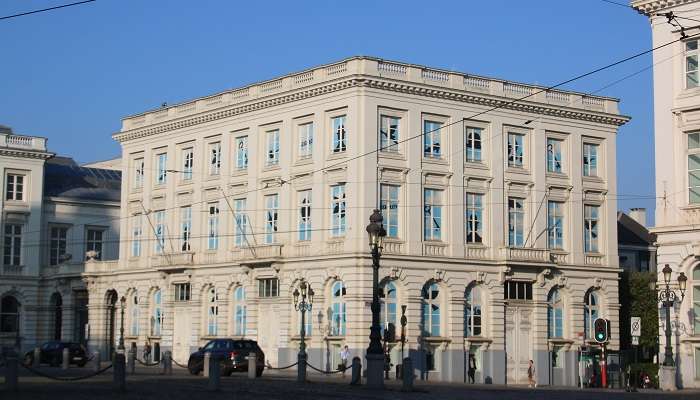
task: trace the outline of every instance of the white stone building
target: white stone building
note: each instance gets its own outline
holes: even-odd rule
[[[86,252],[94,249],[96,258],[113,259],[118,258],[120,171],[81,167],[69,158],[57,157],[47,150],[45,138],[14,134],[8,127],[0,127],[0,167],[3,191],[0,202],[2,233],[2,263],[0,271],[0,348],[20,348],[23,352],[49,340],[56,339],[86,343],[87,305],[88,295],[82,276]]]
[[[688,278],[686,297],[674,310],[672,315],[674,356],[677,362],[677,385],[687,388],[700,388],[700,84],[698,66],[700,33],[697,22],[682,18],[700,19],[700,2],[695,0],[665,1],[632,1],[632,7],[650,16],[653,46],[658,46],[681,38],[681,29],[670,25],[663,13],[672,12],[679,16],[678,23],[685,27],[694,27],[683,31],[688,37],[654,52],[654,98],[656,194],[658,198],[656,205],[656,226],[650,231],[657,236],[659,282],[663,282],[661,271],[666,263],[675,270],[671,281],[675,283],[679,273],[683,271]],[[663,355],[666,343],[664,329],[665,314],[661,309],[660,354]]]
[[[383,289],[383,325],[395,327],[399,338],[401,306],[407,306],[406,350],[423,379],[465,381],[467,354],[475,354],[479,382],[525,383],[528,360],[536,360],[540,383],[577,384],[576,355],[596,314],[612,320],[612,350],[618,347],[618,266],[616,224],[616,132],[629,119],[618,113],[618,100],[563,91],[539,92],[539,87],[366,57],[354,57],[287,76],[125,118],[114,138],[122,144],[122,239],[119,261],[88,263],[85,274],[90,294],[91,345],[107,350],[115,346],[119,325],[117,298],[126,297],[125,341],[141,347],[147,340],[172,351],[177,362],[186,362],[190,352],[215,337],[247,337],[259,341],[271,366],[286,365],[295,360],[299,341],[300,315],[292,309],[292,291],[303,277],[317,293],[308,327],[310,364],[336,369],[340,347],[347,344],[354,355],[362,355],[368,345],[372,272],[365,228],[374,207],[383,209],[387,231],[380,272]],[[400,343],[389,343],[393,364],[400,358]]]

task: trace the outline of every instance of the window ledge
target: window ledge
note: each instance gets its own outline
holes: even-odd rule
[[[597,176],[582,176],[582,181],[584,182],[593,183],[604,184],[605,182],[601,177]]]
[[[147,335],[147,339],[152,340],[161,340],[162,338],[162,336],[158,335]]]
[[[464,340],[469,342],[472,343],[492,343],[493,339],[481,336],[468,336],[464,337]]]
[[[453,340],[451,338],[439,336],[430,336],[426,337],[422,337],[422,340],[429,343],[449,343]]]
[[[508,165],[505,172],[507,173],[520,174],[528,174],[528,176],[530,172],[525,167],[509,166]]]
[[[343,159],[347,157],[347,149],[346,151],[334,152],[331,149],[331,152],[327,158],[327,161],[331,161],[341,159]]]
[[[204,335],[200,337],[200,340],[213,340],[218,339],[221,337],[217,335]]]
[[[264,172],[277,171],[281,169],[279,163],[277,164],[266,164],[263,168],[262,172]]]
[[[564,179],[568,179],[569,177],[567,173],[563,172],[556,172],[548,171],[546,172],[546,176],[547,178]]]
[[[397,151],[388,151],[384,150],[386,151],[381,151],[378,153],[380,158],[385,158],[398,160],[402,161],[406,161],[405,157],[401,152]]]
[[[206,178],[203,180],[208,181],[218,180],[221,178],[221,174],[220,173],[218,174],[208,174]]]
[[[564,345],[569,344],[573,344],[576,342],[575,341],[571,339],[561,338],[548,338],[548,342],[552,344],[559,344]]]
[[[232,176],[240,176],[247,175],[248,171],[248,170],[247,166],[246,168],[236,168],[231,175]]]
[[[313,164],[313,158],[312,156],[308,156],[306,157],[300,157],[294,164],[294,166],[302,166],[309,165]]]
[[[444,156],[432,156],[423,154],[423,162],[426,163],[431,163],[441,165],[449,165],[449,163]]]
[[[465,161],[464,166],[465,169],[479,169],[488,170],[489,166],[483,161]]]
[[[691,204],[684,206],[679,207],[680,210],[687,211],[696,210],[700,209],[700,203],[696,204]]]

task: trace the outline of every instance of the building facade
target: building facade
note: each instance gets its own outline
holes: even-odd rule
[[[82,276],[86,254],[98,259],[114,259],[118,257],[120,189],[121,180],[119,171],[80,167],[71,159],[57,156],[47,150],[45,138],[14,134],[9,128],[1,127],[0,132],[0,163],[3,193],[0,205],[2,212],[3,261],[0,277],[0,347],[27,350],[49,340],[63,340],[87,343],[88,295]]]
[[[681,30],[670,25],[664,14],[670,12],[684,18],[700,19],[700,1],[633,1],[632,6],[650,17],[653,47],[673,41],[677,42],[654,52],[654,111],[656,190],[657,197],[655,226],[651,231],[657,236],[658,252],[657,264],[663,267],[666,263],[675,270],[671,281],[675,283],[679,273],[683,271],[688,278],[686,297],[673,309],[673,346],[677,364],[677,384],[681,387],[700,387],[700,118],[700,92],[698,72],[698,29],[695,21],[679,18],[678,22],[681,26],[693,28]],[[664,329],[665,313],[660,309],[661,324],[659,344],[661,354],[666,343]],[[657,281],[664,282],[661,274]]]
[[[114,138],[122,144],[123,171],[120,260],[88,263],[85,275],[90,295],[91,345],[108,351],[115,346],[120,323],[118,299],[124,297],[126,342],[141,347],[147,340],[160,349],[171,349],[177,362],[186,362],[190,352],[215,337],[244,337],[258,340],[272,366],[285,366],[295,361],[300,337],[300,316],[293,308],[292,293],[302,278],[310,283],[316,294],[306,329],[311,365],[336,369],[341,346],[348,345],[353,355],[364,356],[371,322],[372,272],[366,227],[373,208],[382,210],[386,232],[380,270],[383,329],[397,332],[387,343],[393,364],[401,359],[400,319],[404,305],[407,320],[404,356],[411,356],[422,379],[465,382],[468,354],[476,356],[478,382],[525,383],[528,360],[536,362],[540,383],[576,385],[578,347],[590,338],[591,322],[598,315],[613,321],[612,349],[617,348],[618,272],[615,183],[616,130],[629,119],[618,113],[618,100],[560,91],[541,92],[539,87],[366,57],[355,57],[295,74],[125,118]]]
[[[620,268],[629,272],[643,272],[656,273],[656,237],[650,233],[647,227],[646,214],[646,209],[642,208],[633,208],[627,213],[619,211],[617,217],[618,248],[619,264]]]

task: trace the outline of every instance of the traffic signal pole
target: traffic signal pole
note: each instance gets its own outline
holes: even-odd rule
[[[601,343],[602,351],[602,358],[603,360],[601,368],[601,387],[603,388],[607,388],[607,365],[606,348],[605,343]]]

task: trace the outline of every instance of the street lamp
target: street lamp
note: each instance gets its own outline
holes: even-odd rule
[[[120,300],[121,309],[120,324],[120,334],[117,351],[119,352],[123,354],[125,350],[124,341],[124,318],[126,298],[123,295]]]
[[[298,368],[297,383],[304,383],[306,379],[306,368],[307,358],[305,338],[305,315],[306,311],[311,311],[313,302],[314,292],[310,285],[303,280],[301,280],[298,288],[295,288],[293,295],[294,306],[296,311],[301,311],[300,345],[300,348],[298,354]]]
[[[370,334],[370,342],[366,352],[367,366],[367,386],[377,388],[383,388],[383,374],[385,357],[383,351],[381,340],[380,314],[379,293],[379,280],[378,276],[382,246],[382,240],[386,235],[386,231],[383,225],[383,217],[377,208],[369,218],[370,222],[367,226],[366,230],[369,236],[369,244],[372,258],[373,274],[372,301],[371,306],[372,318],[372,322]]]
[[[673,352],[671,340],[671,328],[670,311],[677,299],[679,303],[683,301],[686,288],[687,278],[683,272],[680,273],[677,279],[680,292],[680,301],[674,290],[671,290],[670,285],[672,270],[670,266],[666,264],[662,271],[665,285],[665,288],[659,291],[658,299],[666,310],[666,319],[665,334],[666,338],[665,355],[663,365],[669,367],[675,366],[673,358]]]
[[[330,349],[329,344],[331,329],[332,310],[329,308],[327,312],[326,324],[324,324],[323,313],[322,311],[319,311],[318,315],[319,333],[323,335],[326,347],[326,366],[325,368],[326,372],[330,372]]]

